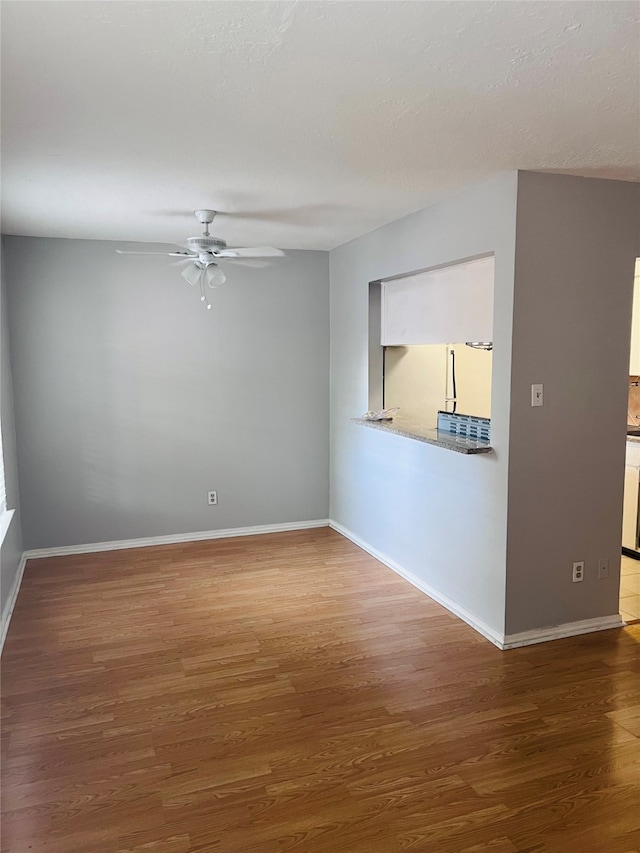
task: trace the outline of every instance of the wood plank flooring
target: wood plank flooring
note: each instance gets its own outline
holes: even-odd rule
[[[478,634],[334,531],[315,530],[29,561],[2,660],[2,853],[394,853],[406,850],[452,853],[627,853],[640,851],[640,625],[501,653]]]

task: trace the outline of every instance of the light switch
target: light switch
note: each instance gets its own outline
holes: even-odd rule
[[[543,406],[543,384],[531,384],[531,407]]]

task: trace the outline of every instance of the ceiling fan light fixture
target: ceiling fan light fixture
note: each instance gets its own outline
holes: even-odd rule
[[[226,282],[226,276],[222,269],[216,263],[211,263],[206,266],[205,274],[206,282],[209,287],[215,288]]]
[[[202,268],[195,263],[191,264],[190,262],[181,273],[181,275],[190,285],[194,286],[198,281],[200,277],[202,272]]]

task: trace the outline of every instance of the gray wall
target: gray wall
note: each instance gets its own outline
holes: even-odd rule
[[[511,351],[517,174],[510,173],[473,188],[448,201],[395,222],[331,252],[331,518],[462,607],[497,633],[504,632]],[[374,431],[349,422],[368,409],[368,282],[490,252],[496,253],[492,398],[492,442],[497,452],[490,456],[464,456],[411,440]]]
[[[539,627],[617,613],[630,333],[634,266],[640,232],[640,186],[628,183],[522,172],[519,177],[511,403],[507,579],[507,633],[514,633]],[[530,407],[530,384],[544,383],[544,407]],[[573,560],[585,560],[585,581],[574,585],[571,577]],[[611,568],[609,580],[597,580],[598,558],[609,558]]]
[[[619,182],[521,172],[505,175],[334,250],[331,254],[331,517],[369,545],[392,559],[498,633],[510,634],[617,613],[628,362],[634,259],[638,251],[640,187]],[[456,260],[494,250],[496,255],[492,408],[493,457],[466,457],[349,423],[368,408],[367,285],[368,281]],[[530,385],[540,382],[546,387],[544,407],[530,408]],[[572,561],[586,560],[586,578],[582,584],[571,583]],[[610,579],[597,581],[597,561],[602,557],[610,559]]]
[[[4,237],[25,549],[30,549],[326,518],[328,513],[328,263],[326,252],[291,252],[265,269],[232,268],[226,284],[211,293],[212,311],[207,311],[167,258],[117,256],[110,242]],[[219,506],[207,507],[206,491],[218,490]]]
[[[0,306],[0,394],[3,454],[8,508],[15,512],[0,551],[0,611],[3,625],[8,614],[4,612],[15,581],[23,551],[15,433],[12,380],[9,347],[8,320],[7,316],[4,268],[4,259],[0,256],[1,301]]]

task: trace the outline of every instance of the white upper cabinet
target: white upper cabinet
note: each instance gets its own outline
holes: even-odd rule
[[[629,374],[635,376],[640,374],[640,258],[636,262],[635,273],[631,339],[630,363]]]
[[[493,329],[494,257],[492,256],[393,280],[382,283],[381,343],[388,346],[399,345],[437,344],[466,341],[493,341]]]

